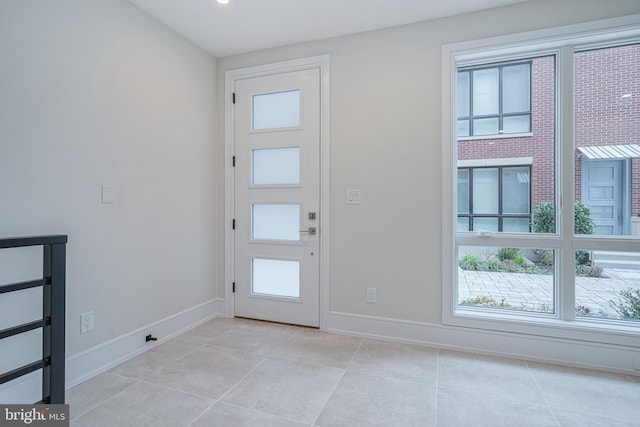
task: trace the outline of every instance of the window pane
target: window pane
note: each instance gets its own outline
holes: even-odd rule
[[[466,117],[470,116],[469,103],[469,76],[470,72],[466,71],[467,72],[458,72],[457,78],[456,97],[457,102],[456,105],[457,117]]]
[[[473,220],[473,231],[488,231],[497,232],[499,228],[498,223],[498,218],[490,217],[475,217]]]
[[[470,135],[469,132],[469,120],[467,119],[465,120],[458,120],[457,123],[457,137],[465,137]]]
[[[458,303],[460,307],[483,309],[497,309],[544,313],[554,313],[553,256],[553,250],[549,249],[538,250],[519,248],[500,248],[461,246],[458,253]]]
[[[498,114],[499,102],[498,94],[499,68],[487,68],[489,69],[473,70],[473,116],[484,115]]]
[[[478,119],[473,120],[473,135],[477,136],[488,135],[497,135],[499,128],[499,121],[498,116],[494,118],[490,118]]]
[[[640,109],[640,76],[637,65],[640,57],[640,44],[576,52],[574,56],[574,155],[575,173],[574,180],[576,201],[580,203],[580,222],[577,217],[575,234],[593,234],[615,236],[640,236],[640,232],[635,225],[640,215],[640,186],[635,184],[640,166],[640,158],[628,150],[630,144],[640,145],[640,126],[638,120]]]
[[[253,293],[277,296],[298,298],[300,295],[300,288],[299,261],[294,261],[263,259],[252,259],[252,289]]]
[[[260,185],[271,184],[296,184],[300,183],[300,147],[292,147],[290,148],[266,149],[252,150],[252,184]]]
[[[530,116],[528,115],[520,115],[516,116],[507,116],[503,117],[503,133],[507,134],[512,133],[528,133],[531,131]]]
[[[458,181],[457,192],[458,204],[457,213],[469,213],[469,169],[458,169]]]
[[[457,231],[461,232],[470,231],[469,224],[469,218],[467,217],[458,217],[457,220]]]
[[[530,213],[530,184],[529,167],[510,167],[502,169],[502,192],[503,213]]]
[[[640,270],[638,266],[640,259],[640,252],[576,251],[576,275],[575,282],[576,304],[576,316],[587,317],[602,320],[624,320],[640,323]]]
[[[530,110],[530,64],[520,64],[502,67],[502,79],[503,113],[526,112]]]
[[[300,224],[300,206],[296,204],[295,205],[275,204],[254,204],[252,215],[252,239],[259,240],[284,240],[297,241],[301,238],[299,236]]]
[[[498,168],[479,168],[473,170],[473,208],[474,214],[498,214]]]
[[[265,94],[253,96],[253,129],[257,130],[300,126],[300,90],[289,91]]]
[[[529,226],[530,220],[527,218],[503,218],[503,232],[508,232],[529,233]]]

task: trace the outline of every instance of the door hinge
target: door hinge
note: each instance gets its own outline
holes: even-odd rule
[[[234,93],[232,93],[232,103],[235,104],[236,102],[236,94]]]
[[[232,156],[232,166],[235,167],[236,165],[236,157],[234,156]]]
[[[234,281],[232,284],[232,292],[235,293],[236,291],[235,286],[236,288],[236,284]]]
[[[235,230],[236,228],[236,221],[234,218],[232,221],[232,229]]]

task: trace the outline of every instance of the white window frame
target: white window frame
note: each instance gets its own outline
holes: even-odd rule
[[[573,171],[573,52],[582,49],[613,46],[640,40],[640,14],[623,17],[488,39],[445,45],[442,50],[442,98],[443,120],[442,125],[443,205],[443,279],[442,322],[446,325],[610,344],[640,347],[640,327],[623,322],[595,320],[575,317],[575,274],[574,269],[575,251],[579,249],[637,251],[640,241],[636,238],[617,238],[573,235],[574,176],[563,177],[559,170]],[[556,166],[556,234],[544,235],[498,233],[485,239],[476,232],[456,232],[457,206],[457,157],[455,87],[458,67],[522,59],[547,54],[556,55],[556,142],[555,146]],[[554,286],[558,312],[555,317],[527,312],[520,313],[470,307],[459,307],[457,301],[457,246],[478,244],[481,238],[483,246],[555,249],[555,263],[559,274],[554,276]],[[569,201],[571,214],[562,215],[563,200]]]

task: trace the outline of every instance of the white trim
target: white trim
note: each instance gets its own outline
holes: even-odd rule
[[[606,344],[533,335],[468,328],[345,313],[330,311],[327,317],[327,332],[387,341],[421,345],[430,347],[506,357],[513,357],[525,360],[542,362],[640,376],[640,371],[633,369],[634,358],[638,356],[638,347]]]
[[[318,235],[320,240],[320,284],[319,319],[320,329],[324,330],[324,319],[329,309],[330,271],[329,261],[330,235],[330,57],[329,54],[227,71],[225,75],[225,257],[225,317],[234,317],[234,296],[232,290],[232,284],[234,280],[234,255],[235,251],[233,234],[230,230],[231,223],[234,217],[234,202],[235,187],[232,160],[234,153],[234,113],[232,99],[235,82],[239,80],[281,73],[312,69],[316,68],[320,70],[321,112],[320,135],[320,206],[318,219],[320,232]]]
[[[164,342],[186,331],[207,321],[222,316],[224,300],[216,298],[142,327],[82,352],[67,358],[66,365],[66,388],[68,389],[91,378]],[[157,342],[145,342],[145,338],[149,333],[159,338]]]
[[[457,168],[475,167],[496,166],[508,166],[533,165],[533,157],[522,157],[520,158],[506,158],[484,159],[457,160]]]
[[[640,38],[640,14],[543,30],[447,45],[442,47],[442,101],[443,221],[442,242],[443,248],[442,271],[442,323],[453,327],[480,328],[507,333],[522,333],[524,337],[533,335],[552,340],[582,340],[603,345],[627,345],[636,350],[640,348],[640,332],[637,328],[620,326],[617,330],[615,323],[572,321],[574,316],[574,252],[578,245],[588,245],[600,249],[620,250],[637,244],[637,238],[634,242],[621,239],[601,239],[597,236],[573,237],[573,215],[562,215],[562,222],[557,221],[556,235],[540,236],[497,234],[486,239],[486,244],[492,246],[562,248],[556,251],[556,263],[561,274],[555,277],[558,306],[557,317],[546,320],[536,315],[503,317],[475,315],[469,310],[456,310],[456,290],[452,285],[456,281],[453,261],[456,257],[456,244],[479,244],[478,236],[471,233],[456,233],[454,203],[457,199],[455,181],[457,150],[455,138],[455,87],[453,77],[456,67],[506,60],[541,54],[555,54],[557,58],[556,88],[556,166],[569,171],[573,165],[573,145],[560,143],[564,141],[573,141],[572,104],[564,101],[572,99],[573,50],[631,42],[633,37]],[[574,184],[571,176],[556,181],[557,220],[563,209],[563,200],[572,201]],[[558,286],[559,276],[565,277],[562,286]],[[573,202],[568,202],[567,207],[572,211]]]

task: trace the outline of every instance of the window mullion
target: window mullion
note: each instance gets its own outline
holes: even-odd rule
[[[573,46],[564,46],[559,51],[557,57],[557,80],[558,84],[557,95],[557,140],[556,149],[557,153],[556,176],[556,183],[558,190],[558,203],[555,205],[560,207],[556,215],[559,220],[555,222],[560,226],[556,231],[562,239],[562,247],[560,251],[556,277],[559,317],[564,320],[571,321],[575,319],[575,251],[573,243],[574,235],[574,181],[573,126],[574,120],[573,107]]]

